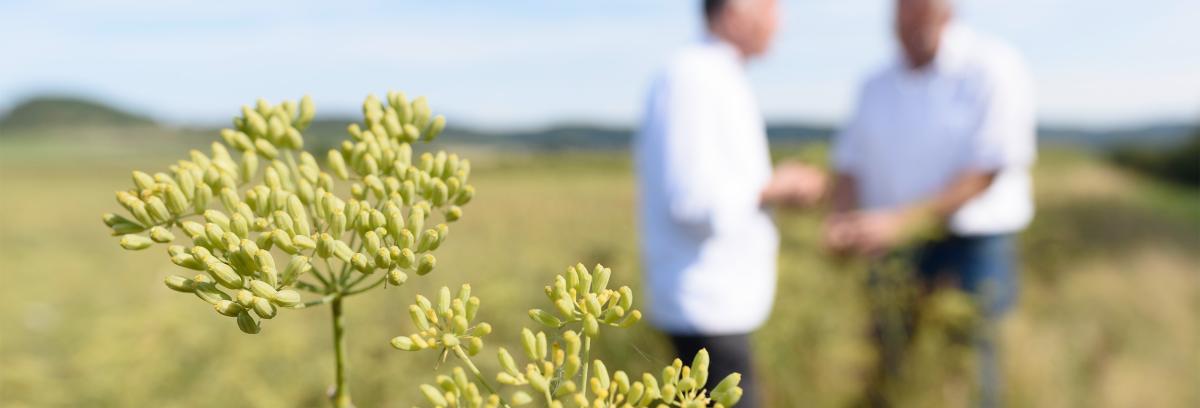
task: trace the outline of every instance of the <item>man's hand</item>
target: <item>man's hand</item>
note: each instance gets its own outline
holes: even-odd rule
[[[854,247],[858,253],[871,256],[880,255],[897,246],[907,239],[910,221],[905,211],[868,211],[856,213],[853,217],[852,223],[856,239]]]
[[[826,222],[825,235],[826,245],[831,250],[841,253],[851,252],[868,256],[876,256],[881,255],[901,245],[924,231],[933,219],[932,214],[918,207],[890,210],[858,211],[842,214],[835,214]]]
[[[811,206],[820,200],[824,194],[827,182],[825,174],[819,168],[796,162],[790,162],[781,165],[776,169],[769,184],[761,193],[760,199],[763,205],[775,205],[801,207]]]
[[[854,218],[852,213],[834,213],[829,215],[824,224],[823,233],[823,242],[826,249],[837,255],[848,255],[854,252],[854,246],[857,241],[857,232],[855,224],[852,221]]]
[[[825,244],[830,250],[840,254],[852,253],[871,256],[881,255],[909,241],[935,232],[939,225],[969,200],[986,190],[996,177],[996,172],[970,170],[961,174],[942,191],[927,200],[914,203],[906,207],[883,210],[855,210],[857,204],[851,195],[854,178],[841,173],[833,195],[834,213],[827,221],[825,228]],[[839,193],[851,198],[842,198],[839,205]]]

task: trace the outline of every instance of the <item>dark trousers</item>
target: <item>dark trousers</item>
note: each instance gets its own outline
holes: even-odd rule
[[[759,408],[761,403],[755,374],[753,368],[749,334],[709,336],[701,335],[680,335],[668,334],[678,356],[686,365],[690,365],[693,358],[701,349],[707,349],[710,359],[708,382],[705,386],[709,391],[727,376],[735,372],[741,374],[741,380],[739,385],[743,390],[743,395],[736,406],[740,408]]]
[[[941,284],[949,284],[971,295],[979,309],[982,319],[981,325],[972,335],[978,361],[978,378],[979,394],[976,400],[976,406],[987,408],[1001,406],[1000,396],[1002,388],[995,338],[996,324],[1014,304],[1017,293],[1017,280],[1015,267],[1016,255],[1013,234],[981,236],[950,236],[929,242],[919,247],[909,260],[915,266],[918,282],[926,291]],[[885,374],[896,375],[904,344],[897,344],[897,332],[900,339],[906,338],[911,328],[912,316],[892,318],[876,315],[876,331],[883,355]],[[875,290],[888,290],[891,285],[880,273],[886,273],[885,268],[873,268],[871,283]],[[899,325],[889,324],[886,320],[900,321]]]

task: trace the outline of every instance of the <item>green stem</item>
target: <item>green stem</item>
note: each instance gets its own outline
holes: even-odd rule
[[[591,337],[585,334],[584,338],[583,353],[584,353],[582,371],[582,379],[581,386],[583,395],[586,400],[588,385],[588,378],[590,358],[590,351]]]
[[[340,296],[337,294],[331,294],[321,298],[313,300],[303,303],[303,307],[306,308],[325,304],[330,302],[338,298]]]
[[[294,283],[294,286],[300,289],[316,294],[324,294],[328,292],[325,289],[317,287],[317,285],[303,280],[299,280]]]
[[[473,363],[469,356],[462,350],[461,346],[454,346],[454,352],[457,357],[466,364],[468,368],[475,376],[480,384],[490,393],[497,396],[500,400],[502,406],[509,407],[509,403],[498,393],[495,390],[487,381],[483,376],[481,372]]]
[[[315,277],[323,284],[325,288],[327,293],[335,289],[331,284],[331,283],[321,272],[321,270],[314,265],[312,272]],[[327,259],[325,259],[326,268],[331,269]]]
[[[346,284],[347,280],[351,273],[351,264],[349,261],[345,261],[340,272],[335,276],[331,276],[331,280],[335,281],[338,285],[338,290],[340,291],[347,286]],[[352,250],[356,253],[360,253],[362,251],[363,243],[356,243],[358,235],[355,232],[351,237],[348,246],[355,248]],[[333,275],[332,268],[329,272]]]
[[[380,285],[387,279],[385,275],[371,284],[365,287],[353,289],[349,289],[344,293],[346,297],[347,296],[358,294],[374,288]]]
[[[371,275],[364,274],[360,274],[358,277],[354,278],[348,282],[345,286],[347,288],[352,289],[364,280]]]
[[[336,366],[336,381],[334,393],[331,397],[334,407],[339,408],[353,408],[354,406],[351,400],[349,385],[347,379],[348,362],[345,337],[345,320],[342,309],[342,297],[335,297],[331,303],[335,358]]]

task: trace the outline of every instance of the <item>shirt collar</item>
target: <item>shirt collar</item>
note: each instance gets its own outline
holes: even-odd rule
[[[911,70],[903,54],[899,55],[898,67],[904,72],[911,75],[922,76],[952,71],[962,63],[969,49],[973,34],[970,29],[965,26],[952,22],[943,29],[936,55],[929,65],[917,71]]]
[[[712,48],[725,57],[735,62],[740,66],[744,61],[740,53],[735,46],[731,44],[727,41],[709,32],[705,32],[701,37],[699,42],[705,46]]]
[[[940,40],[938,52],[933,63],[934,68],[940,72],[952,70],[961,64],[970,48],[973,35],[969,28],[955,23],[951,23],[943,29],[943,34]]]

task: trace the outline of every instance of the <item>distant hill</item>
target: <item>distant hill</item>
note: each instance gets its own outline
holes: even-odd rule
[[[1176,143],[1166,146],[1150,146],[1140,143],[1128,143],[1113,148],[1109,155],[1116,163],[1162,179],[1195,188],[1200,188],[1200,128],[1197,128],[1190,138],[1181,143]]]
[[[1132,145],[1159,148],[1174,146],[1185,141],[1200,124],[1196,123],[1175,122],[1177,123],[1158,123],[1141,126],[1096,130],[1052,125],[1039,127],[1039,141],[1082,146],[1101,150],[1105,150]]]
[[[48,96],[29,99],[17,105],[0,119],[0,129],[14,130],[44,127],[121,126],[140,126],[153,125],[154,121],[147,117],[123,111],[102,103],[81,98]]]
[[[635,129],[627,126],[570,123],[531,129],[502,131],[474,127],[450,126],[442,143],[465,144],[491,147],[542,150],[601,150],[626,149],[631,143]],[[120,110],[99,102],[74,97],[47,96],[28,99],[0,118],[0,130],[34,130],[58,127],[102,127],[109,128],[153,126],[155,122],[150,118]],[[1169,148],[1186,140],[1197,123],[1163,122],[1144,126],[1107,129],[1092,129],[1070,126],[1045,125],[1039,128],[1039,141],[1044,143],[1075,145],[1097,150],[1112,150],[1119,147],[1135,145],[1151,148]],[[768,125],[767,133],[771,143],[782,144],[827,141],[836,130],[834,125],[803,123],[776,123]],[[313,143],[308,147],[322,149],[332,147],[345,137],[347,123],[358,122],[358,118],[326,117],[314,122],[305,134]],[[187,128],[189,134],[205,134],[216,129]]]
[[[460,128],[451,128],[447,130],[447,140],[452,140],[456,143],[493,145],[532,148],[540,150],[612,150],[629,148],[636,131],[627,127],[584,124],[562,124],[539,129],[499,132]],[[794,143],[826,140],[833,131],[831,127],[816,125],[792,124],[768,125],[767,134],[771,143]]]
[[[450,126],[439,139],[439,143],[447,143],[459,145],[472,145],[493,147],[544,150],[569,150],[623,149],[628,147],[633,132],[623,127],[612,127],[584,124],[564,124],[537,129],[505,131],[483,130],[478,128],[458,126]],[[360,122],[361,118],[348,118],[317,119],[305,132],[305,137],[317,146],[331,146],[345,138],[348,124]]]

